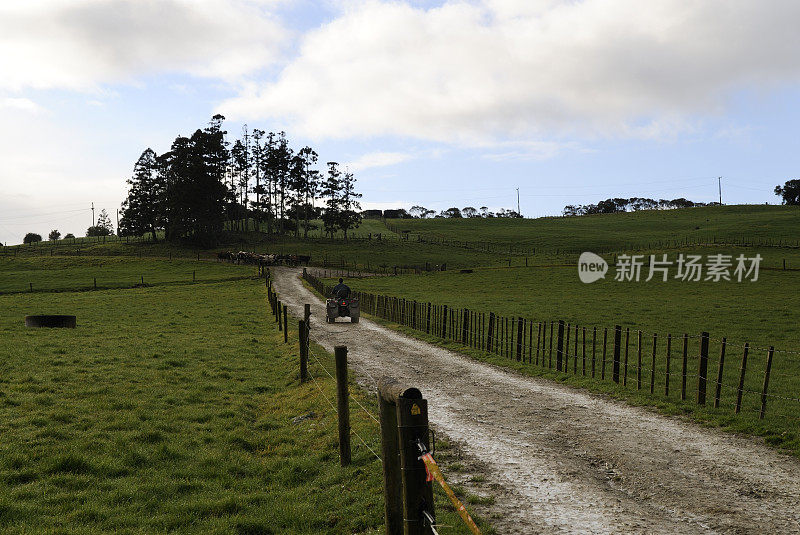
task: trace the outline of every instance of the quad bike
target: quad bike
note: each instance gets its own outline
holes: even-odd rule
[[[326,315],[326,321],[329,323],[334,323],[337,317],[350,317],[352,323],[358,323],[360,315],[360,302],[358,298],[338,298],[336,299],[328,299],[326,305],[327,314]]]

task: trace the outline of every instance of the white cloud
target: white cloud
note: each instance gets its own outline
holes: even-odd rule
[[[344,163],[351,171],[356,172],[371,168],[395,165],[414,158],[415,156],[409,153],[393,152],[371,152],[363,155],[354,160]]]
[[[39,113],[45,110],[42,107],[30,99],[26,98],[21,98],[5,97],[0,99],[0,109],[4,108],[18,110],[33,113]]]
[[[282,41],[288,34],[273,18],[265,7],[269,2],[240,0],[78,0],[67,2],[61,0],[36,0],[0,3],[0,89],[19,91],[29,88],[62,88],[95,91],[102,83],[131,82],[138,76],[169,71],[231,80],[266,67],[277,59]]]
[[[796,83],[800,75],[800,32],[795,31],[800,15],[800,3],[793,0],[754,2],[747,0],[709,0],[689,3],[683,0],[518,0],[450,1],[437,8],[423,9],[399,2],[369,1],[345,3],[340,17],[304,36],[298,56],[287,65],[275,82],[249,85],[219,108],[227,117],[283,120],[294,130],[315,138],[344,138],[397,135],[475,146],[492,141],[533,141],[578,135],[583,137],[610,136],[665,139],[694,126],[696,118],[723,112],[726,97],[738,89]]]

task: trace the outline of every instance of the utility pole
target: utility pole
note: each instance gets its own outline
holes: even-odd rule
[[[93,222],[92,223],[92,227],[96,226],[95,225],[95,211],[94,204],[93,201],[91,206],[92,214],[92,218]]]
[[[516,188],[517,196],[517,200],[518,208],[517,212],[519,216],[521,216],[520,203],[519,188]]]
[[[722,204],[721,185],[721,180],[722,176],[718,177],[719,196],[719,202],[721,206]]]

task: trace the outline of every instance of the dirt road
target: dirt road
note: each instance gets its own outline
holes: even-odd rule
[[[385,374],[420,388],[429,402],[431,423],[466,453],[466,472],[483,471],[487,481],[501,484],[501,495],[493,507],[493,525],[501,533],[800,533],[800,462],[761,445],[755,439],[731,435],[565,387],[546,380],[521,376],[456,354],[386,329],[362,317],[360,324],[326,324],[323,304],[301,284],[296,270],[274,269],[274,286],[293,314],[301,316],[303,303],[312,303],[312,337],[329,351],[336,345],[347,345],[353,370],[367,384]]]

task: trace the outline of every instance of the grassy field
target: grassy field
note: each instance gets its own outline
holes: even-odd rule
[[[800,244],[797,230],[800,226],[800,208],[791,206],[736,205],[660,211],[647,211],[562,218],[516,219],[417,219],[389,220],[389,226],[397,231],[410,231],[413,238],[417,233],[428,239],[439,238],[477,243],[486,242],[502,247],[512,245],[516,248],[528,250],[534,248],[550,251],[558,248],[572,250],[621,250],[633,247],[649,247],[660,242],[712,242],[737,243],[743,239],[760,243],[765,242]]]
[[[123,241],[96,242],[79,246],[66,245],[52,248],[53,259],[60,256],[101,257],[141,257],[145,259],[168,258],[190,260],[199,254],[203,260],[215,260],[217,252],[246,250],[261,253],[311,255],[313,265],[338,267],[343,264],[351,268],[355,265],[362,270],[368,268],[374,271],[389,270],[394,266],[435,266],[443,264],[453,268],[460,268],[478,265],[499,265],[507,260],[495,254],[467,249],[444,248],[437,245],[394,239],[378,241],[375,236],[369,241],[364,239],[345,241],[341,239],[313,238],[306,240],[289,237],[270,236],[261,233],[251,232],[227,236],[227,240],[212,249],[202,250],[197,248],[180,246],[161,241],[153,243],[148,241],[127,243]],[[32,247],[6,248],[4,255],[0,255],[0,262],[10,262],[26,258],[46,260],[51,254],[51,249],[41,245]]]
[[[149,259],[118,257],[68,257],[58,256],[41,258],[25,256],[16,258],[0,258],[0,293],[9,293],[30,291],[32,285],[34,291],[56,291],[93,289],[96,278],[97,288],[129,288],[140,284],[153,285],[216,281],[251,276],[257,272],[255,266],[240,266],[212,261]]]
[[[297,343],[284,344],[267,311],[263,280],[240,280],[196,285],[169,285],[127,290],[0,295],[2,345],[0,349],[0,529],[3,533],[341,533],[379,533],[383,522],[381,462],[354,438],[352,466],[339,468],[335,410],[323,399],[335,400],[335,385],[319,366],[333,370],[332,358],[316,347],[321,360],[309,366],[319,382],[298,383]],[[26,329],[21,319],[27,314],[57,312],[77,315],[78,329]],[[353,404],[351,425],[375,451],[379,448],[379,429],[370,417]],[[456,526],[455,533],[466,533],[441,494],[437,496],[442,522]],[[351,394],[373,412],[376,404],[353,384]]]

